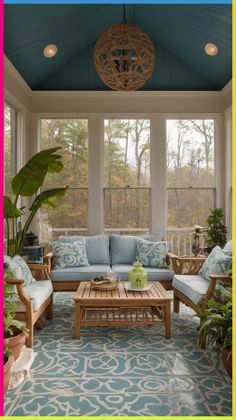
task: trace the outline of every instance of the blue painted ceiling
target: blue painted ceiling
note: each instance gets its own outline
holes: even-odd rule
[[[123,21],[123,6],[118,4],[78,5],[38,5],[34,4],[26,5],[18,5],[5,5],[5,53],[28,84],[34,90],[93,90],[98,91],[109,90],[97,75],[93,60],[93,49],[99,34],[110,26]],[[156,52],[156,61],[154,73],[150,79],[141,90],[198,90],[221,90],[232,77],[231,64],[231,36],[232,26],[231,5],[154,5],[144,4],[142,5],[126,5],[126,18],[128,23],[134,23],[142,28],[151,38],[154,44]],[[52,43],[57,45],[58,53],[54,58],[46,59],[42,53],[44,46]],[[205,54],[203,48],[206,42],[214,42],[219,48],[219,54],[214,57],[210,57]]]

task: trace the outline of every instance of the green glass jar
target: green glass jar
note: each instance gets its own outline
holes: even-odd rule
[[[142,266],[142,264],[138,262],[137,262],[134,264],[134,268],[129,272],[128,277],[130,285],[132,288],[141,289],[147,286],[147,273]]]

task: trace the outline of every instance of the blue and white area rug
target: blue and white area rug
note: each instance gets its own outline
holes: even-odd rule
[[[74,319],[73,293],[56,293],[54,301],[54,319],[47,322],[43,330],[35,330],[34,350],[38,353],[32,366],[32,376],[16,389],[8,392],[5,403],[5,416],[12,416],[212,416],[231,416],[231,382],[222,366],[217,367],[217,355],[214,350],[198,350],[196,328],[199,321],[193,317],[193,312],[182,305],[180,314],[172,314],[172,339],[167,341],[164,337],[164,328],[159,326],[136,328],[82,328],[81,339],[76,341],[72,338]]]

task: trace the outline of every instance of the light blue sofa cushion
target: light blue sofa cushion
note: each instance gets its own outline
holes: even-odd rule
[[[111,265],[120,264],[132,264],[136,261],[136,256],[137,242],[139,238],[136,236],[115,235],[111,235],[110,240],[111,261]]]
[[[166,258],[167,254],[167,243],[165,242],[153,242],[142,239],[138,239],[137,243],[137,247],[136,258],[144,267],[163,268],[167,268],[167,262]]]
[[[179,275],[175,274],[173,279],[172,286],[179,291],[189,298],[190,300],[196,304],[198,304],[201,302],[205,295],[209,286],[209,281],[201,276],[199,275]]]
[[[53,269],[50,273],[50,277],[52,281],[61,281],[59,282],[74,281],[91,280],[92,278],[99,277],[109,271],[111,271],[109,265],[105,265],[101,264],[102,265],[90,265],[86,267],[77,267],[62,269],[64,268],[58,269]]]
[[[223,249],[223,252],[227,255],[232,255],[232,240],[231,240],[227,242]]]
[[[153,281],[156,280],[161,282],[172,281],[174,274],[174,272],[170,269],[145,267],[145,269],[147,272],[147,276],[149,281]],[[116,272],[121,280],[127,281],[128,279],[128,273],[133,269],[133,265],[129,264],[121,264],[117,265],[113,265],[112,267],[112,271]]]
[[[84,241],[86,248],[87,255],[89,264],[110,264],[109,247],[109,236],[107,235],[99,235],[95,236],[82,237],[78,236],[60,236],[59,239],[60,242],[74,242],[80,239]]]
[[[54,263],[53,268],[69,268],[74,267],[89,266],[85,244],[80,241],[76,241],[72,243],[57,242],[52,244],[52,250],[54,258],[53,259]]]
[[[47,298],[51,295],[53,291],[52,284],[51,280],[45,280],[41,281],[36,281],[26,286],[24,289],[25,294],[32,300],[33,310],[34,311],[38,310]],[[25,312],[26,309],[24,304],[22,302],[18,302],[20,303],[17,303],[16,312]]]
[[[209,280],[209,276],[212,274],[224,274],[232,270],[232,255],[229,255],[225,254],[223,250],[218,246],[216,246],[211,252],[205,261],[200,271],[199,270],[199,275],[203,277],[208,280]]]

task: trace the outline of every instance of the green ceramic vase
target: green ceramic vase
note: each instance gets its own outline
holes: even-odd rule
[[[130,271],[128,276],[129,282],[132,288],[140,289],[146,287],[147,285],[147,273],[142,266],[142,264],[138,262],[137,261],[134,265],[134,268]]]

